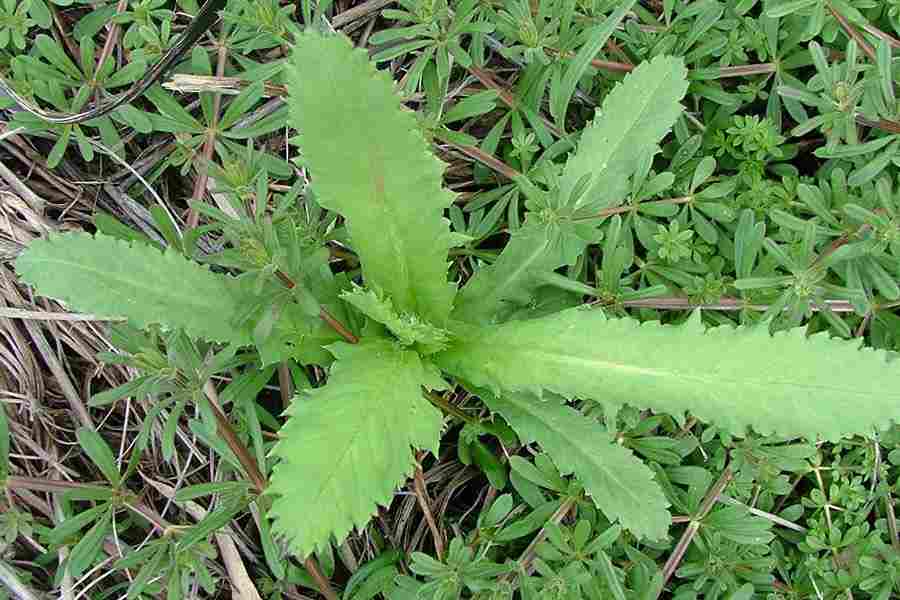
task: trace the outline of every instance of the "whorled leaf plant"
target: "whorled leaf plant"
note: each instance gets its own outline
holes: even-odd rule
[[[291,112],[319,203],[343,217],[362,267],[363,286],[342,291],[343,308],[366,322],[348,341],[313,335],[335,357],[326,386],[300,394],[290,406],[273,455],[277,460],[268,485],[275,527],[303,557],[366,524],[379,504],[386,504],[414,467],[412,448],[438,451],[443,415],[423,395],[423,390],[444,390],[452,381],[468,388],[510,423],[524,443],[538,442],[564,473],[575,473],[600,510],[642,538],[663,539],[670,521],[667,501],[648,468],[598,423],[567,405],[567,399],[590,398],[613,406],[627,403],[646,410],[691,413],[741,436],[750,426],[760,432],[836,439],[849,434],[864,434],[900,418],[900,368],[886,353],[796,330],[771,336],[765,328],[703,328],[697,315],[680,327],[606,317],[598,308],[576,307],[532,317],[520,310],[550,273],[574,262],[595,237],[596,222],[582,217],[621,200],[627,179],[667,133],[681,112],[680,102],[688,87],[681,59],[660,56],[636,68],[607,97],[562,170],[557,186],[532,191],[532,212],[493,264],[483,267],[458,291],[448,280],[448,251],[453,241],[444,213],[454,197],[442,187],[443,165],[432,155],[412,113],[403,108],[392,82],[344,37],[305,33],[299,37],[292,57],[289,82]],[[126,316],[139,325],[158,323],[216,341],[251,346],[257,338],[240,316],[249,291],[240,278],[210,271],[176,253],[87,234],[65,234],[34,242],[17,261],[18,273],[41,293],[66,300],[75,309]],[[294,318],[315,320],[315,308]]]

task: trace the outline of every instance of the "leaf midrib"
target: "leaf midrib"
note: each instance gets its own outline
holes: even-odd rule
[[[667,71],[657,82],[652,91],[647,91],[643,96],[640,103],[640,109],[636,111],[627,111],[626,115],[630,114],[634,118],[626,119],[627,127],[621,129],[615,128],[614,133],[620,133],[619,139],[611,144],[612,135],[601,147],[601,155],[607,159],[596,173],[594,188],[600,184],[600,180],[604,178],[612,165],[616,162],[612,159],[620,152],[620,149],[637,123],[644,119],[644,113],[659,91],[671,78],[671,71]],[[590,157],[579,151],[576,155],[576,165],[580,168],[573,175],[566,173],[565,176],[569,185],[574,186],[583,174],[590,172],[590,164],[596,157]],[[593,146],[595,140],[593,134],[600,133],[592,126],[586,135],[591,135],[590,142]],[[610,93],[614,94],[622,90],[623,82]],[[603,154],[603,148],[609,148],[609,151]],[[603,112],[600,118],[607,113]],[[584,160],[580,160],[583,156]]]
[[[164,296],[168,298],[174,298],[183,304],[193,307],[197,310],[210,311],[209,299],[204,297],[202,300],[194,295],[177,293],[161,294],[158,289],[141,280],[133,280],[125,276],[118,278],[111,275],[109,271],[103,270],[81,263],[62,259],[40,258],[33,258],[29,261],[35,266],[42,264],[68,267],[74,270],[98,276],[98,280],[107,279],[105,280],[119,284],[123,282],[140,291],[144,291],[154,296]],[[107,291],[119,296],[126,295],[116,289],[116,285],[111,285]],[[69,294],[71,304],[80,304],[79,300]],[[107,314],[108,317],[117,317],[122,315]],[[147,313],[154,313],[150,309],[141,311]],[[134,306],[147,306],[138,303]],[[205,274],[211,274],[207,272],[199,272]]]
[[[630,487],[616,476],[615,472],[601,462],[593,461],[591,453],[583,452],[583,448],[577,444],[566,444],[574,449],[574,453],[582,457],[582,459],[595,466],[601,471],[621,489],[625,491],[625,495],[632,499],[637,505],[641,505],[646,501],[642,497],[632,493]],[[551,426],[554,422],[543,419],[541,415],[537,412],[532,410],[531,404],[526,402],[514,402],[507,397],[506,401],[515,406],[536,420],[540,421],[548,430],[552,432],[565,442],[568,434],[555,427]],[[611,437],[607,434],[602,434],[597,437],[605,437],[605,441],[612,445],[614,443]]]
[[[779,387],[815,391],[856,395],[864,398],[873,395],[851,388],[843,388],[828,386],[808,384],[801,384],[783,381],[762,381],[749,378],[737,380],[733,379],[725,379],[718,375],[712,377],[675,371],[643,367],[617,362],[592,358],[582,358],[576,355],[539,349],[524,349],[521,354],[534,356],[537,360],[545,360],[559,364],[574,363],[582,365],[597,366],[604,371],[623,372],[638,375],[664,378],[679,379],[707,384],[724,384],[736,386],[751,386],[756,388]]]

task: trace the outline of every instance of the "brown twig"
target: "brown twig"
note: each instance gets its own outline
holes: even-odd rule
[[[694,196],[685,196],[683,197],[671,198],[645,202],[636,205],[630,204],[603,209],[596,214],[585,217],[580,217],[572,220],[581,221],[599,218],[603,218],[614,215],[626,213],[639,210],[640,206],[655,205],[675,204],[673,205],[688,204],[694,200]]]
[[[718,78],[722,78],[741,77],[775,73],[777,70],[777,63],[759,63],[761,64],[738,65],[727,67],[720,67],[718,70]]]
[[[381,9],[395,0],[367,0],[334,16],[331,20],[331,25],[335,28],[340,28]]]
[[[518,102],[513,94],[495,80],[491,73],[479,67],[472,65],[468,70],[474,76],[486,87],[497,92],[500,99],[509,108],[515,110],[518,106]],[[540,114],[540,117],[546,127],[557,137],[564,137],[563,133],[552,123],[545,117]]]
[[[237,95],[254,83],[237,77],[209,76],[182,74],[173,74],[170,80],[163,83],[162,87],[178,93],[215,93],[229,95]],[[280,97],[286,96],[288,92],[285,86],[264,82],[263,95],[269,97],[275,96]]]
[[[292,379],[288,362],[282,361],[278,366],[279,389],[282,402],[282,409],[287,409],[291,402],[294,392]]]
[[[845,233],[831,243],[828,248],[823,251],[813,262],[810,268],[817,268],[826,259],[841,247],[845,245],[855,238],[861,235],[870,229],[872,225],[864,224],[858,228],[855,232],[851,232]]]
[[[862,27],[866,32],[873,36],[884,40],[888,42],[888,44],[894,48],[900,48],[900,41],[889,34],[866,22]]]
[[[621,62],[608,61],[597,59],[593,59],[590,64],[595,68],[610,71],[628,73],[634,70],[634,65]]]
[[[221,408],[216,390],[212,380],[208,380],[204,386],[204,392],[209,402],[210,407],[216,419],[218,433],[235,456],[259,495],[264,492],[267,484],[265,476],[261,472],[255,459],[247,448],[237,437],[235,432]]]
[[[7,489],[18,492],[24,490],[51,493],[63,493],[78,490],[94,489],[99,486],[85,483],[23,476],[10,476],[6,478],[5,485]],[[136,500],[125,502],[126,506],[134,512],[141,515],[161,532],[165,531],[170,525],[165,519],[154,510],[142,502]]]
[[[79,392],[71,380],[66,370],[51,347],[40,326],[31,320],[24,320],[22,323],[50,371],[54,376],[68,402],[71,409],[82,426],[93,429],[95,426]],[[15,288],[11,287],[9,291],[13,299],[20,305],[24,305],[24,300]]]
[[[590,63],[594,68],[607,71],[628,73],[634,70],[635,66],[629,63],[603,60],[599,59],[592,59]],[[575,52],[564,52],[554,48],[546,48],[550,53],[561,58],[571,58],[575,56]]]
[[[8,476],[5,481],[5,485],[8,489],[15,490],[23,489],[40,492],[55,493],[69,492],[75,490],[90,488],[96,487],[86,483],[22,476]]]
[[[885,498],[885,506],[889,533],[891,537],[891,543],[895,550],[900,551],[900,535],[898,535],[898,527],[897,520],[894,508],[894,502],[891,495],[887,495]]]
[[[426,452],[418,452],[416,458],[416,466],[413,481],[414,492],[418,501],[419,505],[423,512],[434,541],[434,545],[437,556],[439,560],[443,560],[444,552],[444,543],[442,534],[437,524],[430,506],[431,502],[427,492],[421,462]]]
[[[726,297],[715,303],[698,303],[684,297],[660,297],[621,301],[621,306],[629,308],[644,308],[660,310],[689,310],[700,309],[724,311],[735,311],[744,310],[763,311],[768,310],[769,306],[764,304],[752,304],[742,299]],[[841,313],[855,312],[855,308],[850,302],[839,300],[827,300],[826,303],[832,312]],[[819,310],[816,306],[812,310]]]
[[[358,343],[359,339],[345,326],[332,315],[325,308],[320,306],[320,311],[319,315],[321,319],[331,327],[348,342],[354,344]],[[280,269],[276,271],[276,275],[283,285],[289,289],[293,289],[296,285],[294,281]]]
[[[98,76],[101,72],[106,61],[112,54],[119,40],[119,36],[121,28],[117,22],[111,21],[107,37],[103,47],[97,60],[93,78],[91,84],[96,85]],[[128,6],[128,0],[119,0],[116,10],[116,14],[118,15],[124,12]]]
[[[663,568],[663,587],[667,583],[676,570],[688,548],[693,538],[700,529],[702,522],[716,502],[719,496],[734,476],[730,467],[726,467],[717,482],[709,489],[698,510],[691,520],[689,524]]]
[[[833,16],[851,39],[855,40],[859,46],[874,63],[877,60],[875,51],[865,39],[840,12],[838,12],[830,2],[826,2],[826,5]]]
[[[258,494],[262,494],[266,488],[267,482],[250,452],[239,439],[222,411],[218,401],[218,396],[212,381],[208,381],[203,388],[216,419],[218,432],[222,437],[243,468]],[[339,600],[331,585],[327,578],[323,576],[315,558],[311,556],[304,559],[304,566],[317,583],[322,594],[330,600]]]
[[[900,134],[900,123],[885,119],[879,119],[875,120],[869,119],[861,115],[856,115],[855,120],[858,124],[868,127],[878,129],[893,134]]]
[[[546,538],[547,533],[546,529],[547,525],[560,523],[576,505],[577,501],[577,497],[568,497],[550,517],[545,525],[526,548],[523,552],[518,561],[524,572],[530,574],[534,571],[533,563],[536,553],[537,546]],[[511,579],[514,575],[510,574],[506,579]]]
[[[486,152],[474,146],[461,145],[453,142],[438,132],[435,137],[462,153],[487,167],[508,179],[514,181],[523,176],[520,172]]]
[[[202,152],[196,161],[197,178],[192,193],[192,202],[197,203],[201,202],[207,188],[208,180],[209,165],[212,160],[215,147],[216,134],[219,121],[222,97],[221,93],[214,93],[211,122],[207,130]],[[216,77],[223,77],[228,53],[225,37],[225,31],[223,27],[222,35],[219,41],[216,72]],[[199,220],[199,213],[191,207],[186,221],[189,229],[197,227]]]

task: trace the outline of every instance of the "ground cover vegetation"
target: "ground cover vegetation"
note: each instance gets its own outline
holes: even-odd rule
[[[5,488],[0,581],[9,597],[126,598],[640,598],[890,598],[900,595],[900,544],[894,507],[900,463],[900,188],[900,107],[895,96],[893,56],[900,44],[900,5],[870,0],[459,1],[259,2],[0,0],[0,86],[3,236],[4,412],[0,411],[0,460]]]

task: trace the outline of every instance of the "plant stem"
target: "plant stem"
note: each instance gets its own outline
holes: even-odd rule
[[[575,506],[577,501],[577,497],[568,497],[550,517],[545,525],[531,542],[522,554],[518,562],[525,573],[530,574],[533,572],[533,561],[536,555],[536,547],[546,538],[546,526],[550,524],[558,524],[564,519]]]
[[[355,345],[359,340],[352,332],[325,309],[324,307],[320,306],[319,317],[332,328],[348,342]],[[276,272],[276,276],[288,289],[292,289],[297,285],[289,276],[279,269]]]
[[[871,46],[864,38],[850,23],[842,14],[835,9],[831,2],[826,2],[826,6],[850,38],[856,41],[859,46],[873,62],[877,62],[876,54],[874,50]]]
[[[687,204],[693,201],[695,197],[692,195],[687,196],[650,201],[636,204],[629,204],[603,209],[596,214],[585,217],[574,218],[573,221],[584,221],[599,218],[603,218],[614,215],[626,213],[639,210],[640,206],[655,205],[675,204],[673,205]]]
[[[752,304],[742,299],[725,297],[720,299],[718,303],[696,303],[685,297],[657,297],[622,301],[620,306],[628,308],[645,308],[659,310],[689,310],[698,309],[725,311],[735,311],[746,310],[763,311],[768,310],[769,305],[761,304]],[[826,300],[825,302],[832,312],[841,313],[855,312],[855,308],[849,302],[841,300]],[[811,310],[819,310],[816,306]]]
[[[663,587],[667,583],[676,570],[688,548],[693,538],[699,530],[702,521],[713,507],[719,496],[734,476],[729,466],[725,468],[719,479],[708,491],[697,512],[691,520],[687,528],[680,539],[663,569]]]
[[[491,155],[476,147],[457,144],[442,136],[440,132],[435,132],[435,137],[469,157],[477,161],[501,175],[513,181],[523,176],[523,174]]]
[[[514,95],[494,80],[490,72],[473,65],[468,70],[473,75],[487,88],[498,92],[500,100],[511,109],[516,110],[518,103]],[[560,139],[565,135],[555,125],[542,115],[539,115],[547,129]]]
[[[421,509],[423,512],[434,541],[435,550],[439,560],[443,560],[444,552],[444,548],[443,537],[437,524],[430,506],[430,501],[425,483],[423,470],[421,465],[421,461],[426,452],[419,452],[416,457],[416,467],[413,480],[414,491]]]
[[[24,490],[52,493],[63,493],[81,489],[94,489],[105,486],[69,481],[17,476],[8,476],[5,485],[7,489],[19,491]],[[170,525],[165,519],[154,510],[140,501],[123,503],[126,507],[143,517],[161,532],[165,531]]]
[[[441,395],[423,388],[423,395],[434,405],[450,415],[459,419],[468,424],[479,424],[480,420],[467,414],[454,405],[449,402]]]
[[[266,479],[260,470],[255,460],[248,449],[241,443],[221,409],[218,400],[218,396],[212,381],[207,381],[204,388],[210,406],[216,418],[218,433],[222,436],[229,448],[234,454],[250,479],[256,491],[259,495],[263,494],[267,484]],[[331,586],[329,581],[323,576],[315,558],[311,556],[304,559],[304,566],[316,582],[322,594],[329,600],[338,600],[338,597]]]
[[[220,406],[217,392],[211,380],[208,380],[204,386],[204,392],[208,400],[209,405],[215,417],[217,424],[218,433],[235,456],[259,495],[263,493],[266,487],[266,480],[250,452],[239,439]]]
[[[25,584],[21,580],[15,571],[5,562],[0,561],[0,584],[16,598],[19,600],[39,600],[40,596]]]
[[[294,392],[289,365],[287,361],[282,361],[278,366],[279,389],[282,402],[282,409],[287,409],[290,404]]]
[[[73,490],[97,487],[92,485],[78,482],[72,482],[60,480],[54,480],[32,477],[10,476],[6,478],[5,485],[7,488],[12,490],[23,489],[42,492],[55,493],[67,492]]]
[[[215,93],[213,99],[213,105],[210,125],[206,132],[206,137],[201,154],[196,162],[197,177],[192,194],[193,202],[197,203],[202,201],[205,194],[208,182],[209,165],[212,160],[215,149],[215,141],[219,122],[222,98],[222,93]],[[221,78],[224,74],[228,52],[226,44],[226,31],[224,27],[219,42],[217,59],[216,76]],[[199,221],[199,213],[191,208],[188,214],[187,221],[188,228],[195,228]]]

